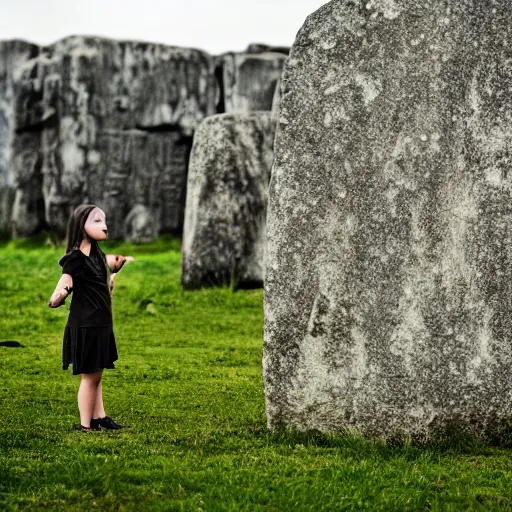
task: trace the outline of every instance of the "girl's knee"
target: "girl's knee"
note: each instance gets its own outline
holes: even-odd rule
[[[81,375],[81,379],[82,381],[88,383],[86,384],[94,385],[98,386],[101,381],[102,375],[102,371],[97,371],[99,372],[89,373],[84,373],[79,375]]]

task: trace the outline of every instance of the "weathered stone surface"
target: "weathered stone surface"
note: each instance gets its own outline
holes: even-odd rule
[[[44,200],[42,191],[43,183],[43,177],[41,173],[40,133],[35,132],[19,133],[14,139],[12,147],[11,164],[13,169],[17,170],[15,177],[15,193],[10,220],[13,238],[33,236],[46,226],[44,219]]]
[[[509,65],[512,5],[508,2],[389,0],[335,0],[310,15],[299,33],[283,75],[282,99],[269,197],[263,372],[269,428],[285,425],[327,431],[350,428],[369,436],[429,438],[453,425],[486,438],[512,419],[512,250],[511,97],[512,69]]]
[[[272,52],[254,53],[225,53],[221,58],[224,107],[226,113],[247,113],[254,111],[271,110],[276,89],[285,63],[288,57],[282,53]]]
[[[0,41],[0,237],[10,237],[12,232],[11,219],[15,195],[15,181],[10,162],[10,147],[13,131],[13,113],[14,103],[13,80],[27,60],[31,58],[38,50],[37,46],[24,41],[13,40],[9,41]]]
[[[229,284],[234,281],[238,288],[261,286],[264,270],[265,221],[268,186],[273,156],[274,123],[269,112],[257,112],[249,114],[224,114],[208,117],[200,126],[196,133],[190,159],[182,250],[182,284],[187,290],[207,286]]]
[[[245,53],[213,57],[199,50],[128,41],[117,41],[95,37],[73,36],[46,47],[16,42],[0,43],[0,111],[0,235],[3,228],[9,236],[31,236],[46,228],[60,236],[64,235],[70,211],[79,203],[93,201],[107,210],[112,237],[144,240],[162,233],[181,233],[183,224],[187,167],[193,133],[202,119],[218,112],[247,112],[273,109],[276,115],[279,98],[277,85],[288,49],[263,45],[250,45]],[[143,188],[130,196],[135,177]],[[153,226],[148,225],[148,215],[155,215]]]
[[[130,41],[118,41],[96,37],[72,36],[41,49],[41,54],[26,66],[24,80],[35,89],[34,99],[39,95],[39,100],[32,109],[39,111],[45,119],[57,113],[61,119],[71,117],[74,122],[81,121],[85,128],[98,131],[105,128],[126,129],[140,128],[147,129],[171,127],[191,136],[201,120],[206,116],[214,113],[215,88],[214,69],[214,58],[205,52],[193,49]],[[35,114],[24,120],[21,116],[17,120],[17,128],[24,128],[41,120]]]
[[[177,132],[145,132],[137,130],[125,131],[110,130],[103,133],[101,137],[101,153],[105,155],[100,164],[97,173],[89,173],[87,177],[88,200],[94,204],[102,204],[108,213],[109,237],[142,242],[154,239],[162,232],[172,232],[180,235],[182,231],[186,194],[187,165],[192,139],[181,135]],[[152,218],[149,225],[147,215]]]
[[[118,208],[109,211],[110,228],[114,238],[120,236],[124,229],[124,220],[134,202],[124,183],[128,176],[150,174],[153,179],[147,186],[157,188],[144,192],[151,204],[143,202],[151,211],[160,215],[153,223],[164,232],[181,233],[185,195],[186,168],[192,135],[200,120],[215,112],[216,87],[213,58],[202,51],[145,43],[130,42],[88,37],[70,37],[46,48],[26,65],[17,85],[16,129],[40,139],[41,171],[43,178],[44,209],[46,222],[60,232],[64,232],[70,208],[78,203],[95,200],[105,208]],[[136,139],[132,132],[135,128],[150,131],[139,148],[132,147]],[[24,209],[20,209],[16,224],[33,224]],[[27,152],[25,147],[13,143],[13,151]],[[97,182],[106,187],[102,192],[105,197],[99,197]],[[14,165],[14,175],[27,172]],[[160,177],[154,177],[158,169]]]
[[[124,239],[127,241],[142,243],[140,242],[150,242],[155,238],[156,234],[154,218],[149,208],[141,204],[135,204],[126,217],[124,224]]]

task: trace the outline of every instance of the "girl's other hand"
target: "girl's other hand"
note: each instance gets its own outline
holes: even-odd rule
[[[117,273],[112,273],[110,277],[110,284],[109,288],[110,296],[112,297],[113,292],[115,284],[115,278],[117,275]]]
[[[66,297],[67,299],[68,293],[66,289],[62,289],[55,291],[51,297],[47,305],[51,308],[56,308],[62,306],[65,302]]]
[[[112,254],[108,254],[106,257],[108,266],[110,267],[112,273],[117,273],[121,270],[125,263],[135,261],[134,257],[130,256],[124,257],[126,256]]]

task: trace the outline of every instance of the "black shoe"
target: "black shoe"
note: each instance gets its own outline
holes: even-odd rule
[[[126,425],[122,425],[118,423],[110,417],[108,416],[103,417],[105,418],[100,418],[91,420],[91,425],[92,427],[94,421],[94,425],[98,425],[99,428],[111,430],[119,430],[124,428],[128,428],[130,427]]]
[[[97,419],[91,418],[90,422],[91,428],[92,428],[96,430],[102,430],[101,425],[100,427],[99,420]]]
[[[80,424],[78,425],[74,425],[72,429],[77,430],[84,433],[93,432],[100,432],[101,430],[100,426],[94,425],[91,421],[91,425],[90,427],[86,427]]]

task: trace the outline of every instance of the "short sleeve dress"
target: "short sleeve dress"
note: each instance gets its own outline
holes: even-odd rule
[[[62,273],[71,275],[73,279],[72,297],[69,314],[63,337],[63,370],[68,369],[69,365],[73,365],[73,375],[85,373],[92,373],[105,368],[113,368],[118,356],[113,328],[112,306],[109,290],[110,272],[105,255],[96,241],[92,239],[89,257],[78,249],[72,250],[60,259],[58,264],[62,266]]]

